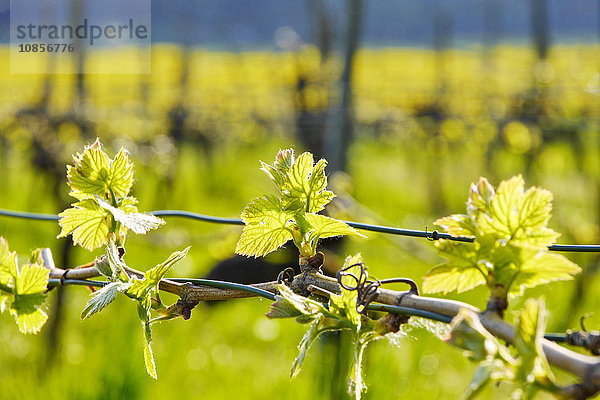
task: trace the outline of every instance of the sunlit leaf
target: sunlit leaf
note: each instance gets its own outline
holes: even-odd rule
[[[356,328],[356,330],[360,330],[361,320],[361,316],[356,309],[357,305],[358,292],[355,290],[351,290],[341,287],[341,295],[330,295],[331,312],[341,312],[341,316],[348,319]],[[363,267],[366,275],[366,267],[364,266],[361,254],[360,253],[353,256],[348,256],[345,260],[342,269],[347,269],[341,279],[343,285],[351,289],[357,286],[357,280],[360,279]],[[368,277],[364,275],[365,281]]]
[[[524,180],[520,174],[508,180],[502,181],[499,185],[495,195],[492,199],[490,205],[490,224],[496,232],[509,236],[518,229],[519,221],[519,211],[518,209],[519,201],[524,191]]]
[[[73,166],[67,166],[67,173],[68,183],[71,189],[70,195],[80,200],[92,197],[98,195],[104,198],[108,195],[113,194],[118,197],[125,197],[129,192],[133,183],[133,165],[129,160],[127,153],[124,149],[120,150],[112,161],[103,150],[100,141],[96,140],[92,145],[86,146],[83,152],[74,156],[74,161]]]
[[[151,345],[152,343],[152,334],[150,321],[149,310],[140,303],[138,306],[138,315],[139,315],[144,333],[144,340],[145,344],[144,349],[144,361],[147,373],[154,379],[158,379],[157,372],[152,349]]]
[[[39,264],[25,264],[20,269],[18,277],[16,281],[16,292],[20,295],[43,293],[47,290],[49,271],[50,270]]]
[[[48,282],[49,270],[43,266],[38,264],[25,264],[20,269],[16,278],[14,296],[14,300],[10,306],[11,312],[15,317],[19,330],[23,333],[37,333],[47,320],[47,315],[43,307],[46,298],[45,294]]]
[[[16,252],[10,252],[8,242],[2,237],[0,237],[0,284],[6,285],[10,287],[14,285],[14,280],[17,273],[17,256]]]
[[[472,184],[470,188],[468,201],[467,202],[467,211],[469,216],[475,220],[476,220],[481,213],[489,213],[490,204],[495,195],[494,189],[485,177],[481,177],[477,184]]]
[[[310,346],[320,334],[318,327],[320,320],[318,319],[313,321],[299,343],[298,348],[299,352],[297,357],[295,359],[291,369],[291,374],[290,374],[292,378],[296,377],[299,372],[301,368],[307,352]]]
[[[288,306],[292,307],[302,314],[307,316],[314,317],[319,314],[324,312],[326,310],[323,304],[314,300],[308,298],[297,294],[293,292],[290,288],[283,284],[278,284],[277,289],[282,297],[288,302]]]
[[[456,266],[449,264],[444,264],[434,268],[423,277],[423,291],[426,293],[440,293],[445,294],[451,291],[463,292],[471,289],[486,283],[486,281],[480,270],[472,266]]]
[[[164,277],[171,267],[185,257],[191,247],[187,247],[185,250],[174,252],[163,262],[150,269],[145,272],[143,279],[134,278],[131,285],[127,288],[126,293],[137,299],[144,299],[149,295],[152,290],[156,291],[161,279]]]
[[[519,361],[517,371],[517,377],[521,382],[525,386],[534,380],[543,385],[552,385],[554,382],[554,377],[543,352],[541,342],[543,338],[545,327],[545,309],[543,299],[528,299],[519,313],[514,344],[519,356]]]
[[[579,267],[562,256],[548,253],[548,247],[558,238],[559,234],[547,227],[552,212],[552,195],[549,191],[535,187],[526,190],[523,178],[519,175],[500,183],[496,192],[484,177],[476,184],[471,185],[467,209],[468,215],[458,214],[439,219],[436,223],[453,235],[466,235],[472,232],[475,240],[473,244],[458,243],[441,240],[436,242],[440,255],[449,261],[433,270],[424,279],[424,288],[426,292],[447,292],[451,290],[466,290],[483,283],[487,284],[491,291],[501,286],[504,290],[501,296],[522,294],[523,289],[558,280],[570,279],[580,271]],[[482,271],[479,278],[476,270]]]
[[[127,208],[123,207],[117,208],[112,206],[107,202],[96,196],[96,200],[101,207],[111,213],[115,220],[123,224],[123,225],[137,234],[144,234],[165,224],[164,220],[153,215],[136,212],[137,208],[133,205],[127,204]]]
[[[581,268],[576,264],[572,262],[562,255],[548,252],[539,252],[533,257],[527,259],[520,269],[511,286],[511,292],[517,294],[521,294],[524,289],[559,280],[572,280],[573,276],[581,272]]]
[[[290,229],[289,222],[293,215],[282,210],[281,201],[276,197],[272,195],[267,195],[253,200],[246,206],[241,216],[246,225],[237,244],[236,253],[238,254],[257,257],[265,255],[279,248],[292,238],[291,227]]]
[[[92,293],[90,298],[81,313],[81,320],[85,319],[102,310],[107,306],[115,299],[118,292],[123,292],[129,287],[130,283],[116,282],[111,282],[99,290]]]
[[[303,314],[288,300],[284,297],[276,295],[275,297],[275,301],[270,305],[269,310],[266,314],[267,317],[271,319],[280,318],[294,318]]]
[[[101,208],[95,200],[91,199],[86,199],[73,204],[73,207],[64,211],[59,214],[60,219],[59,224],[62,228],[60,233],[56,238],[65,237],[72,233],[74,245],[78,244],[89,250],[93,250],[107,243],[107,238],[109,230],[108,222],[109,218],[109,213],[105,209]]]
[[[282,203],[284,210],[295,212],[317,212],[323,209],[335,196],[331,191],[326,190],[327,180],[324,170],[327,164],[326,160],[322,159],[315,164],[314,159],[312,154],[308,152],[303,153],[295,159],[293,149],[280,150],[272,166],[262,162],[262,170],[268,174],[281,192],[283,201]]]
[[[41,308],[31,308],[32,312],[23,312],[13,308],[11,311],[14,315],[20,332],[26,334],[35,334],[39,332],[47,320],[48,318],[46,311]],[[18,300],[19,307],[25,303],[33,303],[37,304],[39,299],[44,297],[40,295],[26,295],[26,297],[22,297]],[[30,308],[28,305],[26,308]]]
[[[476,229],[471,219],[468,215],[460,214],[454,214],[434,221],[434,224],[442,227],[444,231],[454,236],[474,236],[476,233]]]
[[[352,236],[360,238],[367,238],[362,233],[346,224],[345,222],[322,215],[310,213],[306,213],[304,217],[310,226],[311,231],[309,234],[311,240],[316,240],[324,238],[340,236]]]
[[[283,191],[286,184],[288,174],[295,161],[294,151],[291,149],[281,150],[277,153],[273,166],[272,166],[261,161],[262,169],[274,182],[280,191]]]

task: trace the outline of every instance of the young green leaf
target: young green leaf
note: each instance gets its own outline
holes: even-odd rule
[[[272,166],[262,162],[262,170],[266,172],[272,179],[282,194],[284,208],[289,211],[300,212],[317,212],[322,210],[335,196],[331,191],[326,190],[327,180],[324,170],[327,164],[326,160],[322,159],[315,164],[314,159],[312,154],[308,152],[302,153],[296,160],[292,149],[280,150]]]
[[[297,294],[292,291],[289,287],[284,284],[278,284],[277,287],[281,297],[285,300],[285,306],[283,302],[280,304],[286,309],[294,309],[301,314],[315,319],[319,314],[327,313],[327,310],[323,304],[319,302]],[[293,313],[291,310],[288,312]]]
[[[141,302],[138,305],[138,314],[142,323],[142,326],[144,333],[145,344],[144,349],[144,361],[147,372],[153,379],[158,379],[157,372],[152,349],[151,345],[152,343],[152,334],[150,321],[149,309],[143,306]]]
[[[351,367],[350,376],[348,383],[348,392],[353,396],[355,400],[360,400],[362,393],[366,392],[367,387],[364,381],[362,369],[364,352],[369,343],[373,341],[381,338],[381,336],[375,332],[366,330],[368,331],[360,331],[355,333],[354,336],[353,362]]]
[[[294,318],[303,314],[289,301],[284,297],[277,295],[275,297],[275,301],[270,305],[269,310],[266,314],[266,317],[271,319],[280,318]]]
[[[543,352],[541,342],[543,338],[545,327],[545,309],[543,299],[528,299],[519,314],[514,345],[517,350],[519,357],[519,362],[516,371],[516,377],[522,388],[529,386],[531,382],[535,382],[546,390],[556,390],[555,379]]]
[[[74,161],[73,166],[67,166],[67,173],[68,183],[71,189],[70,195],[80,200],[90,198],[97,195],[107,199],[107,195],[114,195],[121,198],[126,197],[130,190],[133,183],[133,165],[129,160],[127,153],[124,149],[120,150],[112,161],[103,150],[100,142],[98,139],[92,145],[86,146],[83,152],[74,156]]]
[[[2,237],[0,237],[0,284],[7,286],[11,289],[14,285],[14,280],[17,274],[17,256],[16,252],[11,252],[9,249],[8,242]]]
[[[572,279],[573,275],[579,272],[580,268],[561,255],[548,253],[548,248],[559,235],[546,226],[551,216],[552,195],[549,191],[534,187],[525,190],[523,178],[519,175],[501,183],[496,191],[483,177],[477,184],[471,185],[466,214],[458,214],[439,219],[435,222],[452,235],[470,236],[475,238],[473,245],[442,240],[435,242],[439,252],[448,262],[434,268],[424,279],[424,292],[448,292],[452,290],[464,291],[484,283],[486,283],[493,295],[498,298],[489,304],[506,304],[506,295],[522,294],[523,289],[558,280]]]
[[[100,207],[110,212],[115,220],[119,222],[132,231],[137,234],[144,234],[151,230],[156,229],[166,223],[162,219],[150,214],[138,213],[136,207],[128,203],[126,208],[122,206],[118,208],[112,206],[97,195],[95,198]]]
[[[522,265],[519,272],[514,279],[510,288],[510,294],[519,295],[523,293],[524,289],[559,280],[572,280],[573,276],[581,272],[581,268],[576,264],[561,255],[545,252],[537,252],[535,255],[525,261]]]
[[[28,334],[28,333],[35,334],[39,332],[47,320],[48,316],[45,310],[40,307],[43,302],[44,297],[40,295],[30,295],[24,299],[16,300],[10,313],[15,317],[18,328],[21,333]]]
[[[307,352],[311,345],[321,333],[318,328],[321,318],[316,318],[310,325],[308,329],[302,338],[298,346],[298,354],[293,363],[290,374],[291,378],[296,377],[300,371]]]
[[[428,293],[447,293],[454,290],[462,292],[486,283],[487,269],[484,263],[478,263],[478,256],[474,245],[449,241],[445,240],[441,240],[437,246],[439,254],[448,259],[448,262],[434,267],[423,279],[423,290]]]
[[[15,318],[19,328],[22,333],[37,333],[47,320],[47,315],[43,307],[45,300],[45,294],[48,282],[49,270],[43,266],[38,264],[25,264],[17,273],[14,291],[14,299],[10,307],[10,312]]]
[[[237,254],[256,257],[265,255],[277,249],[293,238],[292,233],[292,226],[291,222],[293,215],[283,210],[281,201],[276,197],[272,195],[267,195],[253,200],[246,206],[241,216],[246,225],[243,230],[235,251]]]
[[[307,152],[302,154],[296,159],[293,150],[279,150],[273,165],[262,163],[262,169],[274,182],[281,194],[281,198],[269,195],[252,200],[242,213],[242,219],[246,225],[236,247],[236,253],[253,257],[263,256],[281,247],[289,240],[293,240],[300,252],[300,256],[306,258],[314,256],[317,251],[318,241],[323,238],[346,235],[361,237],[365,236],[343,222],[316,213],[322,210],[336,196],[326,189],[327,179],[324,170],[327,164],[326,160],[319,160],[315,165],[313,155]]]
[[[309,241],[315,242],[320,239],[339,236],[352,236],[360,238],[366,238],[366,236],[362,234],[357,230],[347,225],[345,222],[322,215],[310,213],[306,213],[304,217],[310,226]]]
[[[444,339],[450,343],[466,350],[470,359],[479,362],[479,367],[471,383],[467,389],[464,397],[468,399],[474,398],[488,381],[505,382],[512,382],[515,386],[512,398],[532,398],[533,394],[540,389],[556,393],[559,389],[555,383],[552,372],[542,350],[541,345],[545,327],[543,301],[528,299],[518,317],[514,346],[516,350],[516,356],[512,355],[507,347],[503,345],[483,327],[476,313],[463,308],[452,321],[450,334]]]
[[[452,265],[448,264],[444,264],[434,267],[423,279],[423,290],[427,293],[439,293],[444,294],[455,290],[459,293],[466,291],[478,286],[486,283],[485,279],[480,270],[471,265],[467,266]]]
[[[102,310],[107,306],[115,299],[118,292],[124,292],[130,285],[130,283],[116,282],[111,282],[99,290],[92,293],[90,298],[81,313],[81,320],[85,319]]]
[[[59,223],[62,229],[57,238],[65,237],[70,234],[72,234],[74,245],[78,244],[90,251],[95,249],[108,242],[109,222],[109,215],[108,211],[104,209],[93,199],[85,199],[71,205],[74,206],[58,214],[60,218]]]
[[[130,296],[141,301],[149,307],[150,301],[150,295],[157,291],[159,282],[166,274],[173,265],[185,257],[191,247],[187,247],[185,250],[174,252],[163,262],[150,269],[145,272],[143,279],[134,278],[131,285],[127,288],[126,293]]]

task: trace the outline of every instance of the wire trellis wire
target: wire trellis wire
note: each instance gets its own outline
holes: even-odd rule
[[[349,226],[363,230],[402,236],[424,238],[430,240],[444,239],[461,242],[474,242],[474,237],[454,236],[436,231],[424,231],[385,226],[349,221],[345,221]],[[228,218],[206,215],[188,211],[174,210],[159,210],[149,212],[149,214],[162,217],[177,217],[191,219],[211,223],[235,225],[243,225],[243,221],[238,218]],[[60,219],[58,215],[16,211],[10,210],[0,209],[0,216],[10,217],[43,221],[57,221]],[[583,245],[577,244],[573,245],[555,244],[548,247],[550,251],[565,252],[600,252],[600,245]]]

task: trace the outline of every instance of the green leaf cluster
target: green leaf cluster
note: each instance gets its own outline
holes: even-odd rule
[[[266,255],[284,245],[288,241],[292,239],[300,251],[301,256],[309,257],[315,255],[318,241],[323,238],[347,235],[364,238],[358,231],[341,221],[318,214],[335,196],[332,191],[326,190],[327,180],[324,170],[327,164],[326,160],[322,159],[315,163],[312,153],[306,152],[296,158],[292,149],[279,151],[272,166],[262,162],[262,169],[276,185],[280,195],[267,195],[253,199],[243,210],[241,217],[245,224],[236,248],[238,254],[257,257]]]
[[[61,231],[58,237],[65,237],[71,233],[74,244],[79,245],[89,250],[93,250],[107,244],[112,233],[120,243],[124,243],[126,232],[130,230],[138,234],[143,234],[164,224],[163,220],[152,215],[139,213],[136,206],[137,200],[129,195],[133,182],[133,164],[129,159],[127,152],[122,148],[112,160],[103,150],[100,141],[96,140],[92,145],[86,146],[83,152],[75,155],[73,159],[73,165],[67,166],[67,176],[70,189],[69,195],[79,200],[69,208],[59,214]]]
[[[321,333],[336,330],[351,330],[353,337],[353,362],[349,379],[348,391],[355,399],[359,399],[366,388],[362,375],[362,361],[365,348],[372,341],[382,337],[387,333],[375,328],[383,324],[357,312],[357,292],[353,290],[347,290],[342,287],[340,294],[328,293],[329,299],[327,304],[297,294],[281,283],[278,287],[279,293],[266,316],[270,318],[296,318],[297,322],[310,324],[298,347],[299,353],[292,366],[291,376],[295,377],[299,372],[309,347]],[[360,276],[361,254],[345,258],[344,268],[349,267],[348,272]],[[349,277],[343,277],[349,281],[344,282],[348,287],[357,283]]]
[[[40,263],[37,256],[38,252],[34,251],[31,262],[19,267],[16,253],[10,251],[7,241],[0,236],[0,313],[7,311],[14,317],[19,329],[23,333],[38,333],[47,320],[47,314],[44,306],[49,275],[49,270]]]
[[[444,340],[464,350],[466,354],[471,360],[480,363],[464,395],[465,400],[475,398],[489,382],[509,382],[515,385],[511,399],[531,399],[540,390],[545,390],[551,392],[556,392],[560,389],[556,384],[553,374],[542,350],[541,342],[545,327],[545,309],[543,300],[528,299],[518,315],[515,342],[512,350],[502,344],[482,325],[477,314],[463,308],[451,323],[451,330]]]
[[[145,337],[144,357],[146,368],[149,375],[156,379],[157,375],[151,344],[152,340],[151,324],[168,318],[163,317],[151,318],[151,310],[154,309],[160,313],[168,308],[162,305],[158,297],[158,287],[160,282],[171,268],[175,264],[187,255],[189,248],[172,253],[165,261],[147,270],[142,278],[128,276],[126,272],[128,267],[119,255],[114,242],[108,242],[105,258],[102,263],[103,267],[101,268],[102,274],[113,281],[92,294],[81,314],[83,320],[103,310],[116,298],[117,293],[121,292],[138,303],[137,307],[138,315],[141,321]],[[170,313],[169,318],[175,317]]]
[[[467,213],[451,215],[437,220],[435,224],[441,226],[448,234],[475,238],[473,243],[463,243],[441,239],[435,243],[440,255],[448,261],[432,269],[424,278],[423,287],[425,292],[438,292],[445,293],[455,290],[462,292],[483,284],[487,285],[494,294],[505,298],[509,295],[519,295],[526,288],[558,280],[568,280],[581,269],[562,255],[549,253],[548,246],[554,243],[560,234],[547,227],[552,212],[552,195],[549,191],[535,187],[525,190],[523,178],[519,175],[500,183],[496,191],[484,177],[471,186],[467,203]]]

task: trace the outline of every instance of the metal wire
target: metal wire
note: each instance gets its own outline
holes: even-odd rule
[[[444,239],[461,242],[473,242],[474,238],[470,237],[456,236],[436,231],[423,231],[376,225],[350,221],[345,221],[349,226],[363,230],[404,236],[413,237],[417,237],[432,240]],[[243,220],[236,218],[225,218],[205,215],[187,211],[173,210],[156,210],[148,213],[156,216],[169,217],[178,217],[192,219],[212,223],[236,225],[243,225]],[[44,214],[0,209],[0,216],[12,217],[26,219],[48,221],[59,221],[59,216],[52,214]],[[600,252],[600,245],[566,245],[556,244],[548,247],[549,250],[560,252]]]
[[[169,280],[179,282],[189,282],[195,285],[201,285],[224,289],[245,291],[274,301],[276,296],[272,293],[252,286],[230,282],[200,279],[174,278],[168,278]],[[450,323],[452,318],[448,316],[428,311],[415,309],[406,307],[382,304],[369,304],[366,308],[372,311],[378,311],[396,313],[413,316],[421,317],[445,323]],[[65,286],[73,285],[80,286],[102,287],[111,282],[103,281],[86,280],[76,279],[48,279],[48,287]],[[567,342],[567,335],[558,333],[548,333],[543,336],[549,340],[556,342]]]

